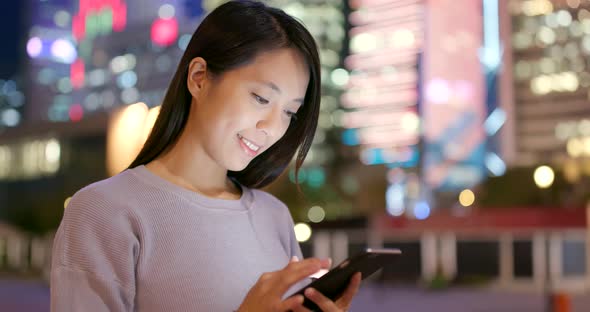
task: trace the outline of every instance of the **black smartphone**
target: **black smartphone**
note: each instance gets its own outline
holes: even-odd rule
[[[300,294],[304,295],[305,288],[312,287],[324,295],[332,300],[336,299],[342,294],[349,284],[349,282],[355,272],[361,272],[363,280],[383,267],[392,263],[402,253],[400,249],[378,249],[368,248],[362,252],[347,259],[320,277],[293,294],[292,296]],[[320,311],[319,307],[305,296],[303,305],[313,311]]]

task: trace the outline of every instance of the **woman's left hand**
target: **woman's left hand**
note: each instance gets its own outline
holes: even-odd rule
[[[356,294],[359,288],[361,281],[361,274],[362,273],[358,272],[353,275],[347,288],[339,298],[333,301],[326,297],[315,289],[311,288],[306,289],[305,293],[305,297],[312,301],[324,312],[336,312],[347,311],[350,307],[351,302],[353,298]],[[295,310],[295,312],[305,312],[310,311],[303,306],[300,306],[300,308]]]

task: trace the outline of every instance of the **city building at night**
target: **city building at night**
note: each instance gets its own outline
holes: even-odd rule
[[[590,84],[590,64],[588,60],[590,53],[590,4],[586,1],[511,1],[509,8],[511,16],[512,30],[511,41],[513,62],[516,144],[517,162],[524,165],[531,165],[554,162],[563,164],[566,158],[577,158],[586,156],[590,141],[586,139],[590,134],[590,112],[588,88]],[[572,169],[579,172],[582,168]]]

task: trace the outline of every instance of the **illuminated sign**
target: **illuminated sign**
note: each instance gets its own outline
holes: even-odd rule
[[[127,17],[127,6],[123,0],[80,0],[78,6],[78,13],[72,17],[72,33],[75,39],[79,42],[87,37],[90,39],[101,33],[108,33],[112,31],[123,31],[126,25]]]

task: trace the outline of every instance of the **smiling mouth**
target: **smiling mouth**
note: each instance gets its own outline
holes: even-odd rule
[[[242,136],[239,134],[237,134],[237,135],[239,139],[243,144],[251,153],[248,154],[254,154],[254,155],[259,151],[260,147]]]

